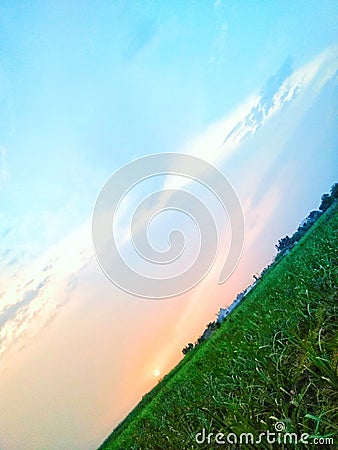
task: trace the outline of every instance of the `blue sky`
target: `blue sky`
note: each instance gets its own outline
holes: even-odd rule
[[[337,43],[337,2],[331,1],[255,2],[197,1],[2,2],[0,8],[0,356],[2,363],[0,389],[0,448],[7,450],[18,448],[25,441],[25,449],[51,448],[61,441],[64,449],[94,448],[154,382],[153,370],[165,373],[179,360],[181,347],[198,337],[220,307],[228,305],[236,293],[252,282],[252,274],[260,271],[271,260],[277,239],[294,230],[311,209],[318,207],[320,197],[337,179]],[[216,165],[231,181],[242,203],[246,224],[246,242],[241,262],[226,286],[216,286],[218,264],[198,288],[172,302],[141,302],[115,289],[104,277],[93,258],[90,224],[94,203],[104,182],[114,171],[136,157],[164,151],[182,152],[199,156]],[[121,341],[127,326],[135,331]],[[45,415],[45,403],[50,405],[50,415]],[[67,409],[69,416],[57,421]],[[82,373],[74,380],[69,374]]]
[[[334,2],[268,2],[258,7],[252,2],[216,2],[208,2],[80,2],[12,2],[1,7],[1,58],[0,65],[2,82],[1,144],[6,150],[6,169],[9,175],[1,202],[17,223],[25,217],[42,213],[62,216],[62,209],[68,207],[68,214],[55,226],[55,238],[59,238],[71,224],[85,217],[103,180],[114,170],[135,156],[160,151],[176,151],[184,141],[230,111],[269,78],[287,58],[293,58],[299,66],[335,40]]]

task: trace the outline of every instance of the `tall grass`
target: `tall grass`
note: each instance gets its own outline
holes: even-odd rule
[[[101,449],[117,449],[168,450],[216,448],[217,444],[198,444],[194,438],[204,427],[207,433],[252,433],[256,436],[267,430],[274,431],[274,424],[279,421],[285,424],[285,431],[300,434],[307,433],[312,437],[335,437],[338,431],[337,324],[338,270],[338,210],[336,202],[317,222],[291,251],[266,273],[238,307],[211,338],[187,354],[181,363],[151,391],[127,418],[102,444]],[[256,444],[247,443],[243,445],[223,445],[222,448],[257,448]],[[263,449],[277,448],[263,441],[258,447]],[[314,444],[298,444],[297,448],[314,449]],[[291,448],[281,443],[278,448]]]

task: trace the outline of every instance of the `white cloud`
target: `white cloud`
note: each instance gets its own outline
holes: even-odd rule
[[[328,47],[308,63],[293,71],[276,89],[269,98],[269,103],[273,106],[267,105],[267,99],[263,98],[262,91],[258,91],[250,96],[237,108],[224,118],[212,124],[201,134],[184,145],[179,152],[202,158],[212,164],[223,165],[236,151],[240,150],[240,144],[252,136],[274,116],[288,104],[306,98],[308,103],[314,100],[326,82],[332,78],[338,69],[338,47]],[[174,188],[181,188],[191,181],[175,178],[168,176],[164,184],[165,189]]]
[[[234,153],[240,149],[240,144],[257,133],[258,129],[264,125],[288,104],[295,103],[305,98],[311,103],[327,81],[331,79],[337,70],[337,47],[327,49],[307,64],[296,70],[284,80],[271,97],[271,107],[267,108],[262,102],[262,96],[260,92],[252,94],[244,103],[226,117],[213,124],[203,133],[184,145],[179,151],[200,157],[214,164],[224,164]],[[90,219],[85,224],[57,245],[52,247],[45,255],[37,260],[28,268],[22,269],[16,279],[7,280],[9,288],[2,297],[0,314],[5,306],[12,305],[20,301],[27,290],[27,285],[30,281],[29,290],[35,289],[47,275],[51,275],[49,281],[34,299],[0,330],[0,339],[2,343],[2,353],[22,336],[32,330],[38,330],[57,313],[58,306],[67,296],[66,288],[79,269],[89,261],[92,257],[90,226]],[[130,208],[135,199],[131,196],[126,198],[123,207],[123,212],[117,227],[119,238],[125,241],[129,235],[129,230],[125,226],[125,219],[130,213]],[[189,181],[183,181],[177,177],[166,177],[164,188],[179,188]],[[0,173],[1,179],[7,179],[8,175],[5,163],[6,149],[0,146]],[[160,206],[164,208],[167,200],[164,194]],[[259,119],[252,114],[257,111],[261,112]],[[266,205],[270,201],[265,201],[261,204]],[[18,276],[21,282],[18,286]]]
[[[237,152],[242,150],[242,144],[251,141],[261,127],[265,130],[264,148],[267,153],[260,167],[259,178],[253,181],[251,193],[242,192],[241,201],[250,203],[257,184],[260,178],[270,170],[274,161],[283,150],[286,142],[303,116],[314,101],[324,84],[333,77],[337,67],[337,48],[329,48],[309,62],[298,69],[292,71],[289,60],[283,65],[276,75],[272,76],[260,91],[253,94],[235,110],[225,118],[213,124],[203,133],[183,146],[180,150],[183,153],[199,157],[218,166],[223,165]],[[170,175],[164,178],[164,189],[176,189],[185,188],[194,191],[194,187],[190,178],[179,177]],[[283,136],[275,136],[273,153],[267,147],[271,146],[271,139],[274,132],[266,126],[272,118],[289,105],[296,106],[292,110],[288,110],[284,119],[279,120],[279,131]],[[169,199],[167,192],[162,192],[156,205],[153,205],[153,212],[165,209]],[[122,226],[120,232],[124,244],[130,239],[128,227]],[[132,214],[130,202],[122,213],[122,224],[126,217]],[[269,204],[273,204],[270,197],[264,196],[264,209]],[[139,223],[139,232],[146,232],[146,224]],[[262,228],[270,216],[266,210],[265,220],[260,219]],[[252,151],[259,151],[257,144],[253,144]],[[256,233],[252,240],[259,234],[260,230],[256,227]],[[255,216],[251,211],[250,216],[253,221]],[[258,205],[255,205],[255,209],[259,210]],[[250,171],[246,176],[250,177]],[[274,193],[276,199],[278,195]],[[270,210],[270,215],[274,212]]]
[[[6,311],[16,311],[15,315],[9,315],[0,326],[0,357],[17,343],[19,347],[23,336],[31,337],[37,334],[58,312],[61,306],[66,302],[69,295],[67,288],[74,277],[78,274],[79,270],[89,262],[93,255],[90,230],[90,221],[88,221],[62,241],[55,245],[39,258],[32,262],[13,277],[4,281],[8,287],[1,300],[0,317],[6,318]],[[30,295],[29,300],[26,295]]]
[[[332,78],[338,69],[338,47],[334,46],[325,50],[307,64],[296,70],[288,77],[274,96],[274,106],[270,113],[266,118],[266,120],[281,109],[285,104],[293,100],[298,95],[305,91],[306,88],[310,87],[316,95],[319,93],[325,83]]]

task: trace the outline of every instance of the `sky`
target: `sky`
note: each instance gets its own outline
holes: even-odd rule
[[[2,2],[0,8],[0,450],[95,449],[151,387],[180,360],[182,347],[198,338],[220,308],[228,305],[274,257],[277,239],[296,230],[302,219],[320,204],[320,198],[337,179],[337,80],[338,58],[337,2],[331,1],[258,2],[241,1],[132,1],[107,2],[21,1]],[[105,182],[116,170],[139,157],[160,152],[178,152],[202,158],[222,171],[233,187],[241,203],[245,222],[245,241],[241,258],[231,277],[221,286],[217,282],[229,241],[229,223],[213,199],[206,200],[218,223],[220,252],[205,279],[190,291],[167,300],[141,299],[120,290],[107,279],[95,258],[91,232],[92,214],[96,200]],[[190,180],[187,184],[168,175],[143,186],[122,205],[118,243],[125,246],[132,209],[141,197],[164,187],[181,187],[203,198],[208,194]],[[174,227],[178,217],[166,217],[153,226],[156,243],[161,246],[162,230]],[[167,198],[162,196],[158,204],[165,207]]]

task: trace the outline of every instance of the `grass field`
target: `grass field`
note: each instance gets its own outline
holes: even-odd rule
[[[124,450],[135,449],[149,450],[154,449],[171,450],[190,449],[241,448],[246,449],[337,448],[338,413],[337,342],[338,254],[338,208],[336,202],[315,224],[291,251],[266,273],[238,307],[211,338],[190,352],[185,357],[140,403],[106,440],[100,448]],[[286,429],[280,433],[281,444],[269,443],[263,439],[261,443],[215,444],[215,436],[219,432],[230,438],[229,433],[252,433],[255,439],[262,433],[275,431],[275,425]],[[300,434],[309,433],[308,444],[283,444],[284,432]],[[209,442],[196,443],[195,435],[204,429],[207,435],[213,433]],[[315,437],[325,444],[316,446],[313,442]],[[335,439],[335,444],[331,445],[329,439]],[[219,435],[218,440],[224,442],[224,438]]]

